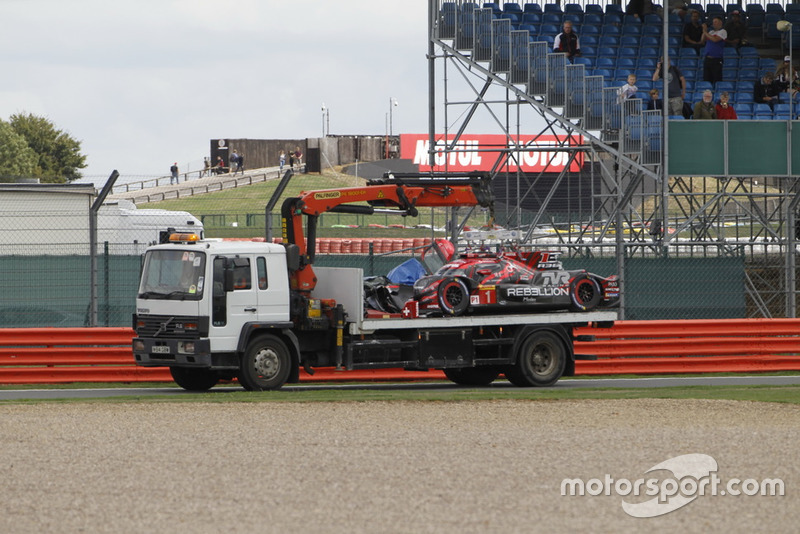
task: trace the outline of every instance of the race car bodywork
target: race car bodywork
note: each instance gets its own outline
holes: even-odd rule
[[[566,271],[559,260],[560,252],[554,251],[545,252],[537,251],[532,253],[467,253],[445,264],[432,275],[421,278],[414,283],[415,311],[419,314],[439,314],[455,316],[477,311],[499,312],[539,310],[544,311],[566,310],[577,311],[588,311],[598,307],[612,307],[619,303],[619,285],[616,275],[606,278],[581,270]]]

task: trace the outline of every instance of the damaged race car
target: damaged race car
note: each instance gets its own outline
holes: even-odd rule
[[[617,276],[604,277],[582,270],[563,270],[558,251],[538,251],[529,253],[514,252],[508,253],[467,253],[443,265],[431,275],[419,278],[413,285],[413,302],[406,305],[404,315],[442,314],[448,316],[457,316],[477,312],[545,311],[568,310],[578,312],[589,311],[598,307],[613,307],[619,304],[619,285]]]

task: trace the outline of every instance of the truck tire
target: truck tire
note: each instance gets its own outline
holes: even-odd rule
[[[445,315],[456,316],[462,315],[467,309],[469,305],[469,291],[466,285],[461,279],[453,277],[449,277],[442,280],[438,287],[437,293],[439,306],[441,310]]]
[[[541,387],[554,385],[562,376],[566,367],[567,351],[562,341],[555,333],[548,331],[536,331],[527,336],[520,346],[517,355],[515,366],[507,372],[506,376],[512,384],[522,387],[535,386]]]
[[[571,281],[569,291],[571,303],[570,310],[580,312],[592,310],[598,305],[601,299],[601,290],[598,283],[591,277],[586,274],[580,274]]]
[[[219,382],[219,375],[214,371],[208,369],[196,368],[170,367],[170,372],[174,381],[181,387],[189,391],[207,391]]]
[[[280,338],[272,335],[258,337],[251,341],[241,359],[238,378],[240,383],[246,390],[253,391],[275,390],[280,388],[287,381],[291,371],[292,360],[288,348]]]
[[[465,368],[447,368],[443,370],[446,377],[453,382],[460,385],[473,386],[487,386],[499,376],[499,371],[490,367],[467,367]]]

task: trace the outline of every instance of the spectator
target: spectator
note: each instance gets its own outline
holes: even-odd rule
[[[659,96],[659,89],[654,88],[649,91],[650,98],[647,103],[646,110],[663,110],[663,100]]]
[[[739,119],[734,109],[733,105],[729,103],[729,94],[727,91],[723,91],[720,95],[720,100],[716,107],[716,111],[717,119],[724,120],[734,120]]]
[[[210,157],[204,157],[204,169],[201,174],[200,177],[206,176],[210,176],[211,174],[211,162]]]
[[[726,31],[722,27],[723,25],[721,16],[714,16],[712,20],[712,28],[710,31],[705,23],[702,25],[703,33],[703,39],[705,43],[704,76],[704,80],[712,83],[712,84],[722,80],[723,52],[727,35]]]
[[[290,150],[289,151],[289,166],[292,171],[296,170],[295,169],[294,165],[295,161],[295,152]]]
[[[635,74],[629,74],[627,78],[627,83],[618,89],[617,93],[618,95],[618,99],[620,103],[626,99],[633,98],[635,97],[638,90],[635,84],[637,79]]]
[[[683,46],[694,48],[698,55],[703,43],[703,28],[700,22],[700,13],[696,10],[691,10],[691,16],[690,21],[684,25],[683,32]]]
[[[797,88],[799,79],[796,66],[793,70],[790,63],[791,59],[790,56],[785,56],[782,64],[778,68],[775,73],[775,85],[782,91],[786,91],[793,93]]]
[[[299,146],[297,146],[294,155],[295,161],[298,167],[298,172],[302,172],[302,159],[303,155],[301,151]]]
[[[668,61],[668,65],[666,79],[668,86],[668,99],[669,115],[673,115],[677,116],[682,114],[683,104],[686,92],[686,81],[681,71],[675,66]],[[659,61],[652,78],[655,83],[662,77],[664,69],[661,61]]]
[[[239,154],[238,155],[236,161],[236,168],[234,172],[234,176],[237,172],[241,171],[241,172],[243,176],[244,171],[243,162],[243,153]]]
[[[229,158],[229,166],[228,173],[235,172],[235,171],[239,156],[237,150],[233,149],[231,154]]]
[[[572,21],[568,20],[563,23],[563,31],[556,36],[554,42],[554,53],[565,53],[571,62],[575,56],[581,56],[579,38],[573,31],[573,25]]]
[[[179,170],[177,164],[177,162],[174,162],[172,166],[170,168],[170,185],[179,183]]]
[[[770,108],[774,110],[774,105],[779,99],[778,97],[780,90],[779,86],[775,82],[773,73],[768,72],[763,75],[761,79],[754,84],[754,90],[753,99],[755,103],[767,103]]]
[[[218,156],[217,161],[216,168],[215,170],[216,174],[221,174],[224,172],[225,166],[224,161],[221,156]]]
[[[279,156],[279,160],[280,172],[282,172],[285,164],[286,162],[286,158],[285,151],[281,149]]]
[[[746,31],[746,27],[741,20],[739,10],[735,10],[731,12],[730,18],[724,27],[727,34],[725,41],[726,45],[738,48],[747,44],[745,39]]]
[[[717,118],[716,109],[713,100],[713,94],[711,90],[705,90],[701,101],[696,103],[694,107],[693,119],[699,119],[704,120]]]
[[[632,15],[641,20],[645,15],[656,12],[656,9],[653,4],[652,0],[631,0],[627,5],[625,13],[631,15]]]
[[[679,16],[682,21],[687,13],[687,4],[685,0],[673,0],[670,4],[670,12]]]

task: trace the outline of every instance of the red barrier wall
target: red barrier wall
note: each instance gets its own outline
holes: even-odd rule
[[[576,334],[596,336],[594,342],[575,342],[576,353],[595,355],[598,359],[576,361],[576,375],[593,375],[735,372],[800,371],[800,319],[733,319],[728,320],[648,321],[620,321],[610,328],[585,327],[577,330]],[[130,346],[133,333],[131,328],[27,328],[23,329],[0,329],[0,384],[22,384],[84,382],[151,382],[172,381],[168,368],[141,368],[134,364]],[[395,369],[344,371],[324,367],[311,376],[301,370],[301,382],[347,381],[441,380],[445,377],[441,371],[411,372]]]

